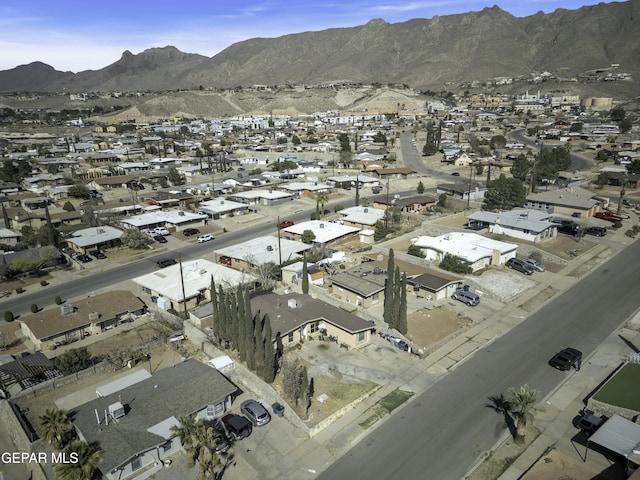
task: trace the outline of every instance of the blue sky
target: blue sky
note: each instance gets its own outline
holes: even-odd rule
[[[506,11],[518,17],[533,15],[539,11],[550,12],[558,8],[573,9],[598,3],[594,0],[504,0],[500,2],[479,0],[328,0],[265,0],[228,2],[223,0],[131,0],[127,2],[120,0],[81,1],[75,0],[1,0],[0,5],[0,71],[41,60],[58,70],[75,72],[102,68],[117,61],[125,50],[137,54],[148,48],[172,45],[185,52],[212,56],[236,42],[255,37],[276,37],[288,34],[362,25],[375,18],[381,18],[391,24],[415,18],[426,18],[481,10],[496,4]]]

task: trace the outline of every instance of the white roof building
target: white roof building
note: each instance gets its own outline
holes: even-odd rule
[[[75,245],[81,249],[109,243],[120,238],[122,234],[122,231],[116,228],[109,226],[100,226],[80,230],[73,232],[72,237],[68,239],[68,242]]]
[[[357,233],[360,229],[358,228],[320,220],[313,220],[293,225],[282,230],[282,232],[291,234],[296,236],[299,238],[307,229],[313,232],[315,236],[314,243],[320,244],[324,244],[332,242],[344,237]]]
[[[213,218],[219,218],[229,213],[237,211],[243,211],[247,210],[247,206],[245,204],[227,200],[224,198],[216,198],[205,202],[201,202],[197,210],[199,212]]]
[[[239,244],[219,249],[214,252],[217,258],[223,256],[240,261],[244,261],[253,265],[262,265],[268,263],[273,263],[277,265],[294,259],[301,258],[303,253],[312,247],[304,243],[285,238],[281,238],[278,242],[278,237],[268,236],[261,236]]]
[[[234,288],[241,284],[255,283],[257,279],[252,275],[242,272],[202,259],[182,262],[182,280],[180,274],[180,263],[133,279],[134,282],[144,289],[179,304],[183,301],[183,289],[182,285],[184,282],[184,298],[188,300],[203,295],[209,298],[208,292],[211,286],[212,278],[216,286],[221,285],[226,288]]]
[[[314,192],[323,191],[327,191],[331,189],[330,185],[320,183],[310,182],[292,182],[285,184],[279,185],[279,188],[295,192],[298,191],[310,191]]]
[[[509,259],[516,256],[518,245],[490,239],[474,233],[464,232],[453,232],[437,237],[421,236],[411,240],[412,244],[422,248],[426,256],[426,260],[441,262],[447,253],[459,258],[470,265],[474,271],[492,265],[502,265]]]
[[[208,217],[202,214],[179,210],[156,210],[123,219],[121,223],[127,226],[134,227],[139,229],[154,226],[173,226],[180,227],[202,222]]]

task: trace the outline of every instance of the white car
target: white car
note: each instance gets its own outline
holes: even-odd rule
[[[197,241],[199,242],[197,243],[202,243],[207,242],[214,239],[214,236],[210,234],[206,234],[198,237]]]
[[[170,234],[169,230],[164,227],[158,227],[154,229],[154,231],[157,235],[158,234],[165,236],[170,235]]]

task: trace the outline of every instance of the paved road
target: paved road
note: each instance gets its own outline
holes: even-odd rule
[[[595,164],[595,161],[584,156],[573,153],[571,153],[570,156],[572,162],[571,167],[572,170],[583,171],[588,169]],[[540,145],[524,134],[524,130],[515,130],[509,133],[509,136],[517,142],[538,149]],[[552,148],[552,146],[548,146],[548,148]]]
[[[640,258],[640,242],[636,242],[502,337],[489,344],[427,391],[414,399],[365,438],[317,478],[324,480],[340,478],[376,480],[404,478],[420,478],[446,480],[460,480],[483,452],[489,451],[504,432],[503,419],[487,407],[489,397],[507,393],[508,388],[528,384],[546,396],[564,380],[568,374],[554,370],[547,365],[548,359],[562,347],[571,345],[583,351],[586,360],[582,371],[589,368],[588,357],[604,339],[640,307],[635,289],[640,280],[640,273],[632,259]],[[523,314],[515,309],[513,314]]]

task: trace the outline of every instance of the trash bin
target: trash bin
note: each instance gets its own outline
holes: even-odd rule
[[[464,285],[463,287],[463,291],[468,292],[470,288],[470,286],[468,285]]]
[[[273,403],[272,406],[273,413],[279,417],[283,417],[284,411],[284,406],[278,403]]]

